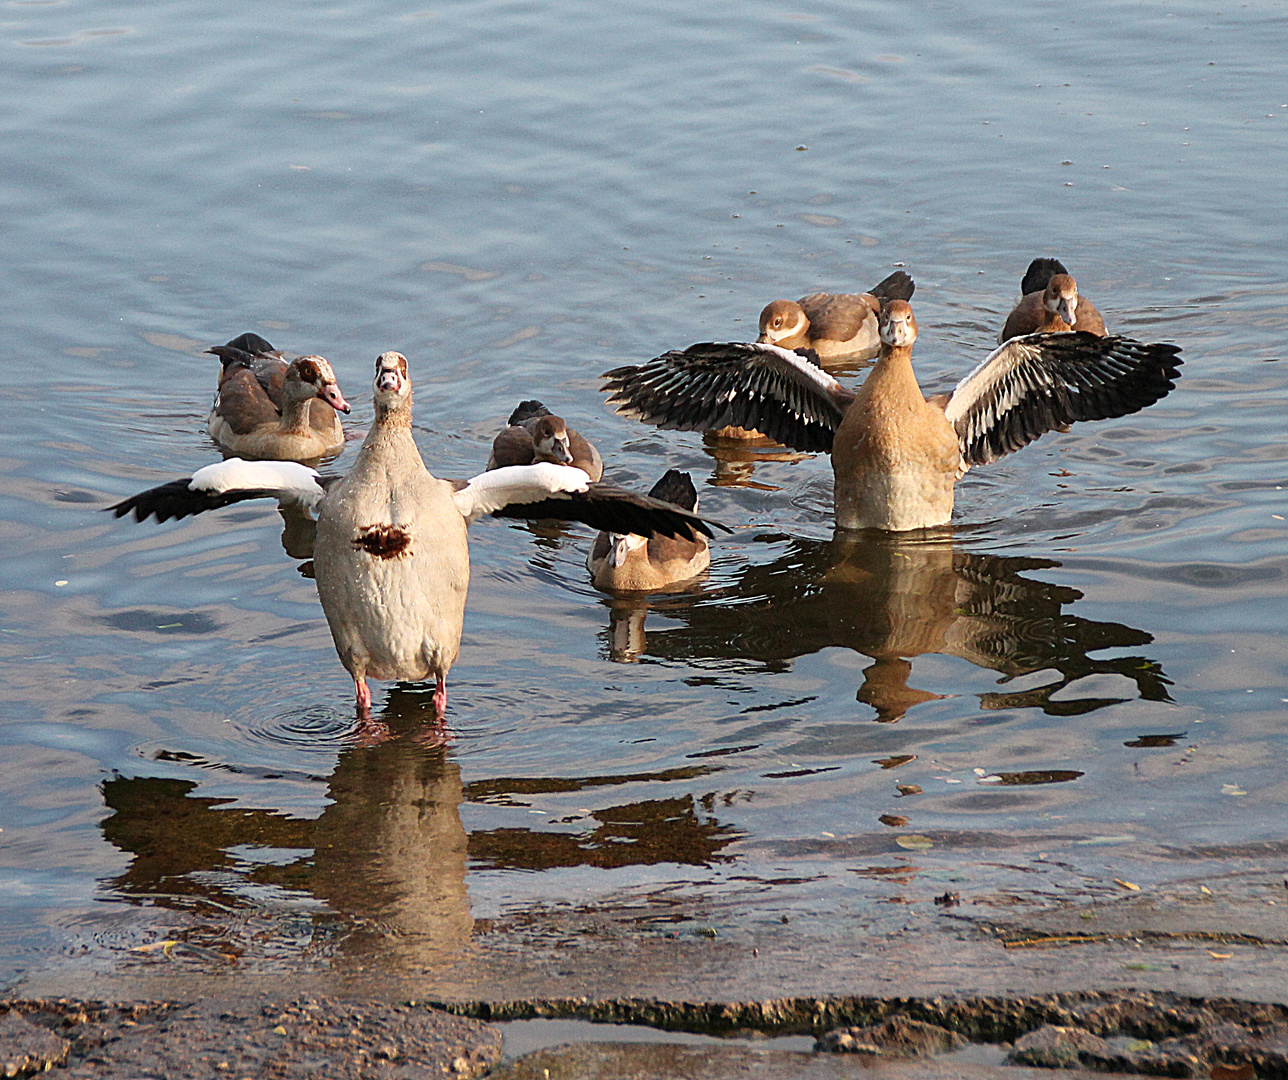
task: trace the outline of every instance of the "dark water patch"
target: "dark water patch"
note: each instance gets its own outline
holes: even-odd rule
[[[1071,782],[1085,775],[1083,771],[1071,770],[1034,770],[1018,772],[1002,772],[995,774],[998,778],[997,782],[1003,785],[1035,785]]]
[[[1135,739],[1124,742],[1124,746],[1138,748],[1165,748],[1175,746],[1178,740],[1187,738],[1187,732],[1180,732],[1171,734],[1141,735]]]
[[[560,867],[591,866],[603,869],[673,863],[704,866],[731,861],[721,850],[744,835],[741,831],[702,811],[699,802],[688,796],[664,800],[649,800],[592,811],[588,816],[596,825],[573,833],[527,829],[480,830],[470,834],[468,852],[477,868],[537,871]]]
[[[209,616],[198,612],[184,612],[153,609],[134,609],[97,616],[98,621],[119,630],[134,632],[149,632],[165,634],[213,634],[221,629],[221,624]]]
[[[707,766],[688,766],[651,773],[595,776],[573,779],[551,778],[498,778],[472,782],[464,786],[463,793],[467,800],[477,802],[494,802],[518,795],[536,795],[560,792],[572,792],[601,787],[637,783],[684,781],[718,772],[718,768]]]
[[[725,756],[742,753],[758,749],[760,744],[748,744],[740,746],[719,748],[705,751],[690,753],[685,757],[694,758],[705,758]]]

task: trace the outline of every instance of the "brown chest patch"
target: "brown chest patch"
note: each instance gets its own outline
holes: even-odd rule
[[[362,528],[353,542],[354,546],[365,551],[375,558],[387,559],[394,558],[409,552],[411,543],[411,535],[406,529],[392,525],[373,525]]]

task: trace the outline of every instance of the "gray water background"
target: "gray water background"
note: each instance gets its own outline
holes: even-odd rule
[[[711,930],[734,938],[787,916],[826,932],[881,932],[946,888],[1000,905],[1092,902],[1133,884],[1206,878],[1252,843],[1279,867],[1287,828],[1284,461],[1288,10],[1283,3],[851,4],[278,4],[9,2],[0,9],[0,195],[3,199],[0,674],[0,985],[31,972],[81,974],[158,963],[241,970],[431,969],[493,924],[555,908],[629,908],[662,933],[671,897],[698,898]],[[110,501],[218,458],[203,429],[217,368],[201,350],[245,330],[332,360],[362,429],[373,357],[391,347],[407,353],[416,385],[417,443],[438,476],[471,476],[516,401],[539,396],[599,445],[612,480],[646,488],[667,465],[693,471],[707,512],[735,526],[699,590],[642,608],[595,593],[582,565],[590,536],[487,521],[472,528],[473,575],[461,658],[450,675],[451,742],[424,740],[425,695],[414,689],[376,695],[398,738],[374,750],[356,743],[350,681],[336,659],[311,584],[281,552],[277,513],[254,505],[163,528],[116,522],[98,511]],[[749,339],[768,299],[867,287],[899,265],[915,276],[922,385],[943,390],[986,353],[1034,255],[1062,257],[1115,331],[1184,346],[1180,388],[1144,414],[1055,435],[961,481],[953,536],[929,547],[830,548],[830,468],[825,457],[718,466],[698,436],[656,432],[608,413],[596,388],[599,371],[701,340]],[[874,655],[893,680],[862,700]]]

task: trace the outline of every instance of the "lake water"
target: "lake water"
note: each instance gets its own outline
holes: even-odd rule
[[[1288,169],[1288,7],[1284,3],[982,4],[634,4],[458,2],[410,10],[372,3],[258,5],[8,0],[0,10],[5,418],[0,433],[3,618],[0,642],[0,988],[31,975],[76,980],[162,965],[184,971],[299,972],[422,972],[559,910],[620,912],[639,934],[715,933],[754,940],[758,926],[804,919],[813,934],[898,927],[948,889],[987,907],[1077,905],[1210,874],[1282,869],[1288,818],[1288,546],[1283,179]],[[422,454],[438,476],[472,476],[514,403],[538,396],[599,445],[611,480],[646,489],[668,465],[693,472],[707,512],[732,526],[700,587],[645,603],[597,594],[583,567],[589,532],[486,521],[472,527],[473,574],[461,656],[449,679],[451,739],[426,738],[427,688],[380,688],[375,704],[396,738],[365,747],[312,585],[281,551],[279,514],[254,503],[164,528],[113,521],[102,506],[218,458],[203,429],[218,363],[201,351],[246,330],[330,359],[364,429],[372,358],[390,348],[410,357]],[[698,436],[659,432],[609,414],[596,387],[600,371],[702,340],[748,340],[768,299],[868,287],[898,266],[915,276],[922,384],[944,389],[988,351],[1031,257],[1060,256],[1115,331],[1184,346],[1179,389],[1143,414],[1054,435],[961,481],[954,530],[931,543],[832,540],[828,460],[772,453],[719,461]]]

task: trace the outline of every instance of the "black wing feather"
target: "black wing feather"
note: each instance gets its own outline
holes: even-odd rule
[[[528,503],[514,503],[494,512],[494,516],[525,519],[551,518],[582,522],[596,529],[622,534],[631,533],[646,536],[662,535],[692,540],[699,534],[713,537],[712,526],[731,532],[727,526],[704,518],[671,503],[602,483],[591,483],[586,491],[563,494]]]
[[[1011,339],[961,383],[952,397],[965,393],[970,402],[955,409],[951,399],[945,412],[958,431],[963,460],[969,465],[985,464],[1030,443],[1047,431],[1065,428],[1077,421],[1108,419],[1134,413],[1158,401],[1174,388],[1181,364],[1178,346],[1162,343],[1144,343],[1121,337],[1100,337],[1083,331],[1058,334],[1037,334]],[[996,362],[999,371],[989,371]]]
[[[191,477],[172,481],[133,495],[105,509],[120,517],[132,512],[136,521],[141,522],[153,515],[158,522],[187,517],[250,499],[269,497],[277,498],[277,492],[270,490],[240,490],[213,492],[194,490],[190,487]]]
[[[699,343],[681,351],[671,351],[644,364],[619,367],[604,373],[604,389],[617,411],[669,430],[715,430],[729,425],[758,430],[786,446],[808,452],[830,452],[834,435],[852,395],[821,370],[816,354],[801,349],[799,361],[775,346],[749,343]],[[802,360],[808,363],[809,369],[797,366]]]

